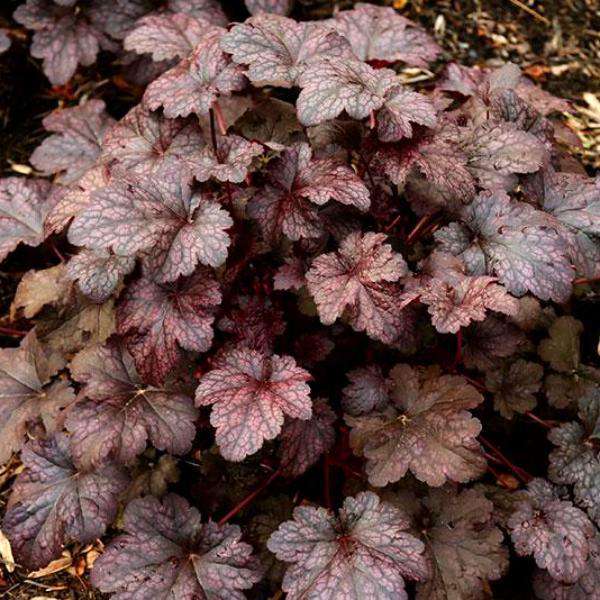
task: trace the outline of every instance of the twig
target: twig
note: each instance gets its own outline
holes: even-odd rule
[[[508,468],[525,484],[529,483],[533,478],[533,476],[523,469],[513,464],[503,453],[484,437],[481,434],[478,439],[489,450]]]
[[[217,142],[215,124],[215,117],[213,108],[209,108],[209,113],[210,128],[211,136],[211,140],[214,153],[218,161],[218,155]]]
[[[218,522],[219,525],[223,525],[247,506],[253,502],[255,498],[273,482],[281,473],[282,470],[280,466],[252,492],[241,501],[224,516]]]
[[[512,4],[531,15],[533,17],[546,25],[551,25],[550,21],[545,17],[536,11],[519,0],[509,0]]]

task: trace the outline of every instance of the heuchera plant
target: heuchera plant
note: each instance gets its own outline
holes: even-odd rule
[[[106,547],[91,569],[91,584],[118,600],[267,598],[281,589],[289,600],[472,600],[489,597],[515,565],[522,585],[543,600],[600,598],[600,374],[580,351],[583,325],[569,313],[573,294],[600,275],[600,185],[564,149],[570,133],[555,116],[570,106],[531,84],[512,63],[495,70],[439,63],[440,49],[429,35],[391,8],[359,3],[322,21],[295,21],[291,0],[247,0],[247,21],[227,24],[226,7],[213,0],[169,0],[151,12],[139,0],[28,0],[14,13],[17,21],[33,31],[31,50],[53,85],[68,83],[79,65],[92,65],[100,49],[114,51],[126,69],[144,60],[146,91],[118,121],[99,97],[57,109],[42,120],[48,134],[30,157],[35,176],[0,179],[0,257],[4,260],[19,244],[55,250],[58,258],[22,276],[9,315],[28,331],[19,346],[0,349],[0,462],[19,452],[22,467],[12,486],[2,525],[20,565],[30,570],[102,538]],[[534,430],[538,445],[548,436],[549,464],[518,465],[511,443]],[[406,84],[406,67],[435,70],[418,89]]]

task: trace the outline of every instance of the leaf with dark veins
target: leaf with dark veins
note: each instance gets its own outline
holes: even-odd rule
[[[305,143],[298,143],[285,150],[279,157],[270,164],[266,174],[266,186],[256,191],[247,208],[249,217],[257,219],[265,237],[270,241],[275,241],[284,233],[290,240],[297,240],[303,237],[318,237],[322,232],[317,211],[311,204],[322,205],[331,199],[343,204],[354,206],[362,211],[366,211],[370,205],[369,190],[358,175],[348,166],[332,158],[314,159],[309,145]]]
[[[195,433],[195,422],[197,412],[190,397],[166,387],[154,387],[143,383],[136,370],[132,358],[116,340],[100,346],[90,346],[76,355],[69,366],[73,378],[82,385],[81,399],[67,417],[66,426],[70,434],[72,453],[78,463],[87,467],[96,467],[111,459],[123,464],[129,464],[145,450],[148,440],[154,447],[172,454],[180,455],[189,452]]]
[[[292,19],[278,15],[264,13],[246,20],[244,24],[235,25],[223,38],[221,42],[222,49],[231,55],[234,62],[248,66],[247,76],[256,87],[268,85],[290,88],[296,85],[299,77],[311,63],[324,56],[350,58],[351,52],[348,43],[330,28],[320,23],[299,23]]]
[[[310,379],[310,374],[298,366],[292,357],[275,355],[269,356],[247,349],[229,351],[220,361],[218,366],[203,376],[196,391],[196,404],[200,406],[213,405],[210,420],[216,431],[216,441],[224,458],[233,461],[240,461],[259,450],[265,441],[273,439],[281,432],[285,415],[298,419],[308,420],[312,414],[312,405],[309,386],[306,382]]]
[[[42,243],[46,237],[43,226],[45,218],[51,207],[48,196],[50,185],[46,180],[10,177],[0,179],[0,262],[21,243],[35,247]]]
[[[207,34],[221,29],[205,21],[183,13],[159,13],[148,15],[138,20],[134,28],[129,33],[124,41],[124,50],[133,51],[139,54],[150,54],[155,62],[177,58],[186,58],[203,38]]]
[[[200,19],[204,19],[214,25],[226,27],[228,23],[228,20],[219,1],[220,0],[168,0],[168,9],[174,13],[184,13]]]
[[[493,193],[481,193],[464,211],[463,221],[468,225],[468,231],[462,225],[443,228],[434,234],[444,250],[463,258],[469,273],[476,275],[488,274],[496,277],[513,295],[522,296],[529,291],[543,300],[565,301],[571,294],[574,271],[567,257],[568,247],[549,216],[528,204],[514,200],[501,190]]]
[[[294,4],[294,0],[245,0],[245,5],[249,12],[253,15],[261,13],[267,13],[281,15],[285,16],[290,13]]]
[[[204,145],[194,169],[194,175],[201,183],[213,177],[219,181],[225,182],[242,183],[248,173],[253,160],[263,153],[262,145],[250,142],[239,136],[232,134],[225,136],[218,136],[217,141],[216,155],[212,145]]]
[[[44,118],[43,123],[45,129],[54,133],[44,140],[34,151],[30,158],[31,164],[38,170],[47,175],[52,174],[60,174],[56,181],[63,184],[71,184],[80,179],[88,170],[94,166],[100,154],[104,133],[115,122],[105,111],[104,101],[92,99],[82,105],[69,108],[57,109]]]
[[[241,529],[235,525],[218,525],[212,521],[202,523],[200,513],[181,497],[169,493],[162,501],[151,496],[134,500],[126,508],[123,519],[125,533],[114,539],[94,565],[91,575],[92,584],[104,592],[111,593],[115,600],[135,599],[140,600],[154,600],[159,598],[233,600],[243,600],[245,596],[242,591],[250,588],[261,579],[262,571],[257,560],[252,554],[252,547],[241,541]],[[145,548],[141,555],[140,548]]]
[[[220,96],[229,96],[232,92],[242,90],[246,84],[246,79],[239,65],[233,64],[220,48],[221,29],[205,34],[189,58],[182,61],[150,84],[144,95],[144,102],[150,109],[155,110],[162,105],[165,116],[171,118],[188,116],[192,112],[198,114],[207,114],[210,109]]]
[[[133,356],[139,373],[145,381],[162,383],[171,370],[181,359],[181,349],[197,352],[206,352],[212,344],[215,307],[221,303],[221,295],[218,284],[208,269],[199,267],[192,276],[170,284],[161,284],[146,276],[128,286],[117,312],[117,332],[126,337],[127,347]]]
[[[313,126],[333,119],[345,111],[353,119],[362,120],[384,105],[386,96],[399,82],[395,72],[389,69],[375,69],[365,63],[355,59],[341,60],[327,56],[310,64],[298,78],[298,85],[301,89],[297,102],[298,118],[304,126]]]
[[[382,7],[364,3],[356,3],[354,10],[340,11],[331,22],[335,29],[350,42],[353,52],[362,61],[380,60],[390,62],[403,61],[409,65],[425,68],[437,57],[441,49],[430,36],[407,19],[390,7]]]
[[[189,119],[166,119],[158,114],[150,112],[141,105],[137,105],[105,134],[101,159],[107,165],[114,161],[123,168],[144,176],[159,172],[167,168],[176,168],[180,173],[182,179],[187,178],[191,179],[194,168],[200,158],[201,149],[204,145],[204,138],[201,130],[197,123]]]
[[[410,138],[413,132],[411,123],[415,123],[432,128],[437,122],[437,115],[434,104],[427,96],[413,91],[399,84],[388,92],[383,107],[377,115],[377,130],[379,139],[383,142],[396,142],[405,137]]]
[[[303,506],[294,509],[293,520],[283,522],[269,539],[267,546],[280,560],[291,563],[285,574],[282,586],[288,600],[332,598],[343,598],[347,600],[362,600],[367,598],[375,600],[406,600],[405,579],[425,580],[429,573],[423,553],[424,544],[408,532],[409,522],[403,512],[380,499],[373,492],[361,492],[355,497],[347,497],[337,516],[323,508]]]
[[[25,468],[18,476],[13,486],[2,528],[9,538],[19,563],[30,568],[44,567],[52,560],[58,558],[66,543],[77,542],[84,545],[91,543],[103,535],[116,516],[119,496],[128,485],[128,478],[117,466],[104,465],[93,471],[81,470],[72,460],[69,449],[69,438],[62,433],[52,439],[30,441],[23,450],[22,459]]]
[[[383,243],[386,239],[385,234],[367,233],[363,235],[358,232],[350,234],[341,244],[339,251],[318,256],[314,261],[306,276],[308,288],[316,303],[321,322],[329,326],[344,314],[355,331],[365,331],[371,337],[387,343],[393,343],[401,331],[403,323],[399,289],[395,283],[408,272],[407,266],[401,255],[393,252],[391,246]]]
[[[570,244],[570,253],[578,272],[584,277],[591,278],[600,277],[600,179],[573,173],[558,173],[549,168],[541,171],[532,177],[526,184],[525,189],[528,194],[540,203],[543,210],[555,216],[562,226],[562,233]]]
[[[146,259],[158,280],[163,282],[172,281],[183,275],[191,275],[199,263],[216,267],[225,262],[230,239],[226,231],[233,223],[229,213],[213,200],[206,200],[198,193],[193,194],[189,185],[181,182],[177,168],[143,178],[123,173],[108,186],[93,193],[93,200],[74,220],[69,230],[69,240],[74,244],[98,250],[111,250],[121,257],[135,257],[147,252]]]
[[[560,500],[554,487],[546,481],[538,478],[529,483],[527,499],[519,502],[508,522],[508,527],[517,553],[522,556],[533,555],[538,566],[547,570],[554,579],[567,583],[573,583],[584,573],[589,552],[595,532],[594,527],[584,512],[575,507],[570,501]]]
[[[82,293],[92,300],[99,303],[103,302],[110,297],[124,277],[132,271],[135,265],[135,258],[128,256],[121,256],[112,254],[105,250],[90,250],[83,248],[80,252],[72,257],[66,265],[66,274],[69,279],[77,282]]]
[[[385,377],[381,369],[378,365],[370,365],[354,369],[348,373],[347,377],[350,382],[343,390],[342,405],[343,410],[349,415],[356,416],[369,413],[382,408],[388,403],[391,389],[392,383],[389,379]]]
[[[63,358],[40,344],[35,333],[31,332],[24,338],[18,348],[0,348],[0,464],[5,463],[10,457],[12,452],[18,452],[24,443],[29,425],[41,421],[49,434],[62,428],[63,410],[74,401],[75,395],[68,381],[60,380],[50,383],[51,377],[64,366]]]

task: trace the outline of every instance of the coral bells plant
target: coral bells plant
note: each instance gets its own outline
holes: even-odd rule
[[[18,466],[1,523],[20,569],[36,570],[62,555],[98,550],[88,577],[94,587],[118,600],[286,597],[291,600],[462,600],[515,597],[515,588],[543,600],[600,598],[600,372],[580,308],[600,275],[600,186],[567,151],[574,138],[559,119],[570,105],[535,86],[512,63],[493,70],[441,61],[441,50],[427,33],[390,7],[359,3],[322,21],[295,20],[304,13],[289,0],[247,0],[247,20],[229,23],[231,4],[207,0],[169,0],[151,9],[136,0],[26,0],[14,19],[33,31],[31,48],[52,85],[63,85],[107,49],[126,78],[135,62],[138,75],[127,110],[113,105],[101,86],[62,105],[42,120],[48,134],[31,155],[32,176],[0,179],[0,254],[10,272],[19,256],[30,261],[1,328],[6,347],[0,350],[0,460]],[[408,85],[406,66],[428,73],[419,87]]]

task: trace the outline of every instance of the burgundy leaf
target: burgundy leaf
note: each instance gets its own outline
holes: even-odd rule
[[[343,389],[342,407],[346,413],[355,416],[372,412],[374,410],[379,410],[385,407],[388,402],[392,384],[383,374],[381,368],[376,365],[370,365],[368,366],[355,369],[347,374],[350,384]]]
[[[329,451],[335,442],[335,430],[333,424],[337,417],[324,398],[316,398],[313,404],[313,415],[309,420],[293,419],[287,421],[281,432],[280,456],[284,475],[291,477],[297,477],[301,475],[317,462],[321,455]]]
[[[285,332],[285,322],[283,318],[283,312],[272,304],[269,299],[258,296],[241,296],[236,299],[236,303],[227,316],[220,320],[218,324],[219,329],[233,335],[235,345],[245,346],[263,353],[272,353],[276,337]]]
[[[62,173],[57,180],[61,183],[66,184],[74,183],[84,175],[95,163],[100,154],[100,150],[105,131],[115,121],[105,113],[105,103],[100,100],[89,100],[83,105],[54,111],[43,120],[44,129],[55,133],[44,140],[41,145],[36,148],[30,158],[31,164],[38,170],[48,174]]]
[[[244,24],[235,25],[221,41],[221,48],[231,55],[234,62],[248,66],[247,77],[257,87],[268,85],[290,88],[296,85],[299,77],[310,64],[324,56],[350,58],[351,52],[348,43],[330,28],[318,23],[299,23],[286,17],[264,13],[248,19]]]
[[[187,116],[191,113],[207,114],[219,96],[227,96],[233,92],[243,90],[246,80],[240,67],[231,63],[218,45],[222,34],[220,30],[215,31],[203,34],[203,38],[188,59],[184,60],[149,85],[144,96],[144,102],[150,109],[155,110],[160,106],[164,107],[164,115],[170,118]]]
[[[59,557],[65,544],[76,541],[84,545],[93,542],[102,535],[116,516],[119,496],[127,486],[127,476],[114,465],[104,465],[93,471],[82,470],[73,462],[69,449],[69,438],[63,433],[47,440],[32,440],[23,448],[22,459],[25,469],[18,476],[13,486],[2,528],[9,538],[20,563],[30,568],[45,567],[50,561]]]
[[[0,261],[4,260],[20,243],[35,247],[42,243],[46,236],[44,230],[44,220],[51,206],[48,197],[50,185],[47,181],[39,179],[27,179],[14,177],[0,178]]]
[[[159,62],[167,59],[184,58],[191,54],[194,49],[204,36],[220,29],[207,21],[199,19],[184,13],[162,13],[145,16],[136,23],[135,27],[127,36],[124,41],[125,50],[134,51],[139,54],[151,54],[154,61]]]
[[[18,348],[0,348],[0,385],[2,389],[0,400],[0,464],[5,463],[10,457],[12,453],[20,450],[25,440],[29,425],[41,420],[47,432],[52,433],[61,429],[63,420],[62,411],[75,400],[74,393],[68,381],[60,380],[51,383],[51,377],[65,365],[61,357],[39,343],[35,332],[30,332],[22,341]]]
[[[213,338],[214,307],[218,306],[222,300],[219,286],[208,269],[198,268],[192,276],[170,284],[161,284],[147,277],[142,278],[128,287],[117,312],[117,329],[120,335],[127,335],[127,346],[133,356],[138,371],[145,381],[161,383],[181,358],[181,349],[198,352],[205,352],[210,348]]]
[[[547,569],[553,578],[566,583],[574,583],[584,572],[594,533],[594,527],[583,511],[573,506],[571,502],[559,499],[553,486],[543,479],[534,479],[528,486],[528,496],[526,500],[519,502],[515,511],[507,522],[517,553],[523,556],[533,554],[538,567]]]
[[[251,142],[233,134],[223,137],[217,137],[216,155],[212,145],[205,145],[201,152],[194,170],[195,177],[202,182],[213,177],[220,181],[225,182],[242,183],[249,171],[252,161],[263,152],[262,145]]]
[[[470,274],[495,276],[514,295],[521,296],[530,291],[542,300],[564,301],[570,296],[574,272],[567,257],[569,248],[552,222],[543,212],[534,210],[529,204],[513,200],[505,192],[498,191],[490,194],[482,192],[464,212],[464,220],[468,226],[468,230],[456,225],[439,230],[435,235],[444,250],[462,257]],[[474,236],[472,243],[469,236]]]
[[[196,391],[196,403],[200,406],[213,405],[210,421],[216,429],[216,441],[224,458],[233,461],[240,461],[259,450],[265,441],[275,438],[281,431],[285,414],[293,418],[306,420],[310,418],[312,413],[309,387],[306,382],[310,379],[310,374],[298,366],[292,357],[275,355],[267,356],[254,350],[243,349],[231,351],[221,359],[217,367],[203,376]]]
[[[74,220],[69,230],[69,240],[76,245],[83,245],[97,250],[110,249],[117,255],[133,257],[147,251],[147,261],[159,281],[173,281],[182,275],[191,275],[199,263],[217,267],[225,262],[230,239],[226,231],[233,223],[228,213],[215,201],[203,199],[199,193],[193,194],[188,184],[181,183],[179,172],[175,169],[144,178],[122,174],[108,186],[93,193],[93,200]]]
[[[417,370],[403,363],[395,367],[391,374],[394,384],[390,405],[365,415],[354,417],[346,416],[346,421],[352,427],[351,445],[356,452],[367,457],[367,471],[371,485],[382,486],[399,480],[410,470],[417,478],[431,486],[442,486],[447,480],[465,482],[480,476],[486,470],[486,462],[476,438],[481,430],[481,424],[468,410],[476,407],[484,400],[480,393],[461,376],[437,375],[434,368]]]
[[[509,365],[505,364],[500,368],[486,373],[485,383],[487,388],[494,396],[494,408],[504,417],[509,419],[513,417],[514,413],[525,413],[534,409],[538,403],[535,394],[540,390],[542,383],[543,369],[541,365],[521,359],[519,359]]]
[[[379,60],[391,62],[402,61],[410,65],[425,68],[436,58],[441,49],[428,34],[418,28],[409,20],[402,16],[390,7],[381,7],[365,3],[357,3],[353,10],[339,12],[333,21],[333,25],[339,33],[348,39],[356,56],[363,61]]]
[[[186,454],[190,449],[195,433],[195,422],[197,412],[190,397],[165,387],[146,386],[136,372],[132,358],[120,344],[114,341],[101,346],[90,346],[75,356],[69,367],[73,378],[82,385],[81,399],[70,413],[66,422],[71,438],[72,454],[79,464],[95,468],[110,459],[123,463],[130,463],[146,449],[147,439],[157,448],[173,454]]]
[[[401,255],[393,252],[391,246],[383,243],[387,237],[383,234],[367,233],[363,235],[357,232],[351,234],[341,243],[339,251],[319,256],[313,261],[311,268],[306,275],[308,288],[315,301],[321,321],[324,325],[329,325],[345,314],[351,326],[357,331],[365,331],[371,337],[387,343],[393,343],[401,332],[403,324],[402,308],[399,289],[394,282],[407,273],[407,266]]]
[[[164,119],[156,113],[149,112],[139,104],[106,133],[103,145],[102,159],[106,164],[115,161],[124,168],[144,176],[167,169],[172,169],[176,166],[181,173],[181,178],[190,178],[194,167],[200,158],[204,140],[202,132],[194,120],[174,119]]]
[[[88,298],[99,303],[103,302],[111,296],[124,276],[130,273],[135,265],[135,258],[128,256],[122,256],[111,254],[105,250],[91,250],[83,249],[72,257],[67,264],[66,269],[67,277],[73,281],[77,281],[80,289]]]
[[[136,599],[147,600],[170,597],[185,600],[208,598],[219,600],[241,600],[246,596],[240,591],[250,588],[261,579],[260,565],[252,553],[252,547],[241,541],[241,529],[235,525],[218,525],[212,521],[202,524],[200,513],[179,496],[170,494],[161,501],[151,496],[134,500],[127,506],[123,517],[125,533],[116,538],[94,565],[91,577],[93,584],[103,592],[111,593],[114,600]],[[141,547],[145,551],[140,555]]]
[[[428,570],[424,555],[424,544],[406,531],[410,525],[403,512],[382,501],[373,492],[361,492],[355,497],[346,498],[337,516],[324,508],[298,507],[294,509],[293,520],[284,522],[269,538],[268,547],[281,560],[291,563],[285,574],[282,586],[289,600],[329,598],[388,600],[387,599],[407,600],[408,596],[405,590],[405,579],[422,580],[427,578]]]
[[[305,143],[298,143],[284,151],[280,157],[271,163],[267,172],[267,182],[265,187],[257,191],[248,205],[248,215],[258,220],[264,235],[267,239],[273,241],[278,239],[282,233],[292,240],[297,240],[303,237],[318,237],[322,232],[316,208],[307,201],[317,205],[324,205],[330,198],[344,204],[355,206],[362,211],[366,211],[370,205],[369,191],[357,174],[349,167],[333,159],[313,159],[310,146]]]

